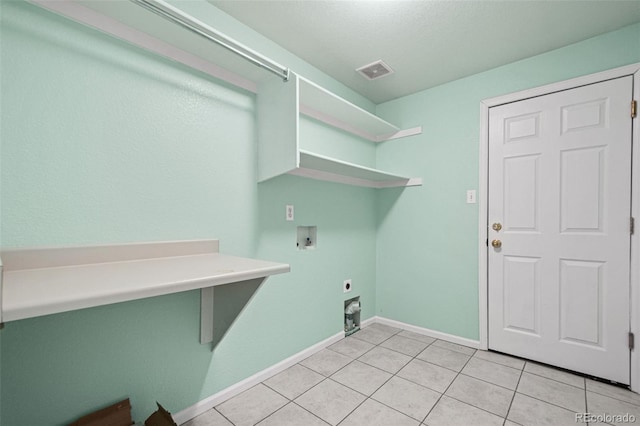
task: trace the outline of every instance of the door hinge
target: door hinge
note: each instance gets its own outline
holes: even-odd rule
[[[635,221],[634,217],[630,217],[630,234],[633,235],[635,230]]]
[[[634,333],[630,332],[629,333],[628,337],[629,339],[629,349],[632,350],[633,350],[635,345],[634,338]]]
[[[632,100],[631,103],[631,118],[636,118],[637,114],[637,102],[636,100]]]

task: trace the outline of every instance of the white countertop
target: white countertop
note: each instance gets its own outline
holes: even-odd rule
[[[201,247],[190,254],[188,248],[182,255],[175,255],[177,250],[170,250],[171,256],[158,256],[158,249],[162,250],[162,243],[146,244],[154,249],[153,258],[138,254],[141,258],[120,260],[113,258],[113,251],[123,246],[99,246],[98,250],[111,251],[111,256],[104,256],[109,261],[99,262],[100,255],[92,256],[91,263],[63,264],[41,267],[41,262],[36,262],[38,267],[22,264],[15,270],[5,261],[2,279],[2,321],[9,321],[91,307],[161,295],[216,286],[288,272],[290,268],[288,264],[284,264],[220,254],[216,252],[202,253]],[[13,251],[2,258],[24,259],[29,256],[15,256],[20,251]],[[43,256],[47,256],[47,249],[39,251]],[[59,254],[62,249],[51,249]],[[83,248],[71,248],[76,252]],[[126,245],[130,248],[136,245]]]

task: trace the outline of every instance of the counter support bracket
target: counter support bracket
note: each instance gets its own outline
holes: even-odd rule
[[[203,344],[212,343],[214,337],[213,320],[214,298],[214,287],[201,288],[200,330],[200,343]]]

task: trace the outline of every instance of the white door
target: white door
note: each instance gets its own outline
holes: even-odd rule
[[[628,76],[490,108],[489,116],[489,199],[488,212],[489,348],[511,354],[626,384],[630,382],[629,320],[630,260],[631,130],[630,104],[632,97],[632,77]],[[502,243],[500,249],[492,245],[493,239]]]

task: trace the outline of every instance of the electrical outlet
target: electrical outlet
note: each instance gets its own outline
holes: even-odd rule
[[[286,205],[286,220],[289,221],[293,221],[294,219],[294,206],[292,205]]]
[[[343,285],[343,292],[346,293],[350,292],[352,289],[352,280],[350,279],[346,279],[348,280],[344,280]]]

